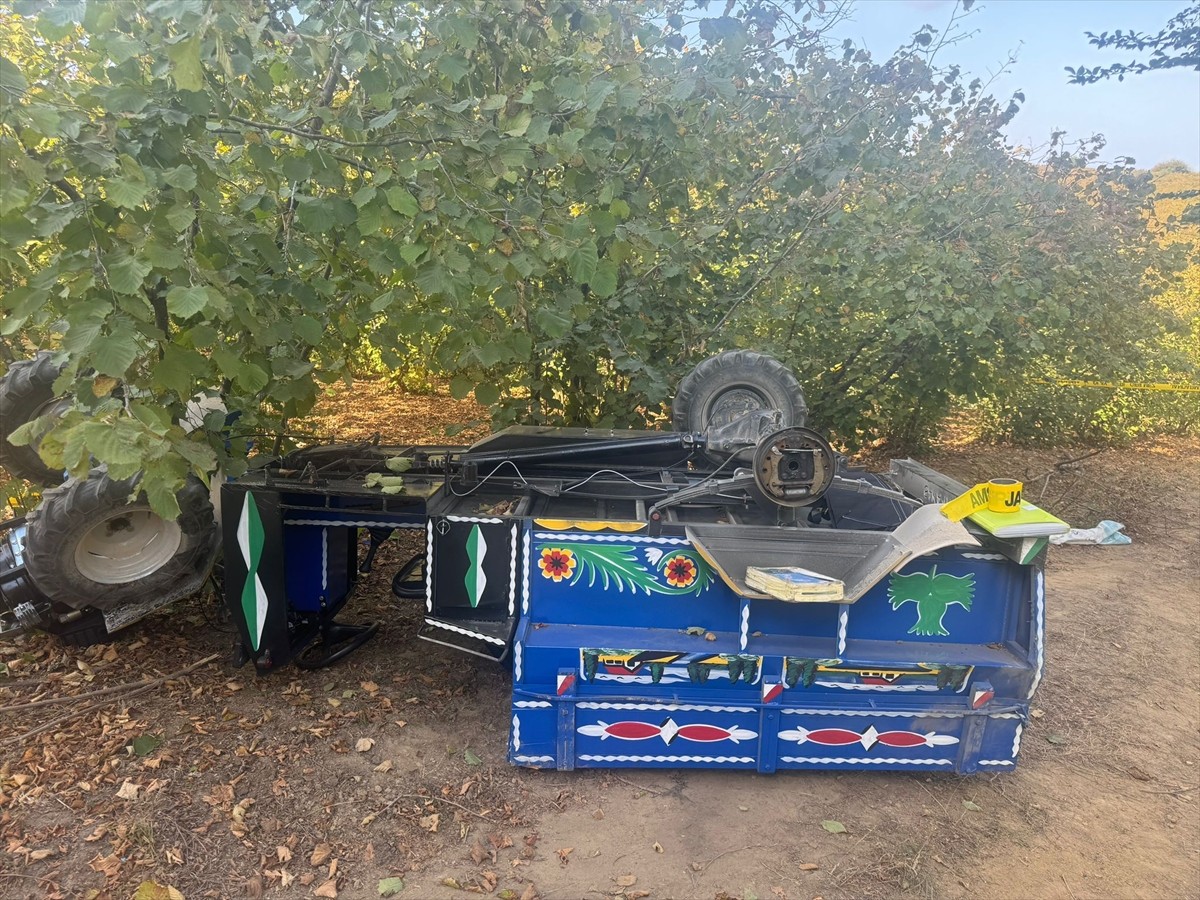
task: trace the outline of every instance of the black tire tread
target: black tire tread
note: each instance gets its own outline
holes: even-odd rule
[[[787,399],[789,408],[783,410],[785,419],[784,427],[805,425],[808,411],[801,385],[791,370],[769,355],[749,350],[733,350],[711,356],[698,364],[679,384],[672,406],[672,426],[675,431],[703,431],[708,423],[701,420],[701,411],[696,406],[715,382],[743,377],[762,383],[774,383]]]
[[[33,445],[17,446],[8,442],[8,435],[33,418],[40,408],[54,399],[53,385],[61,370],[61,366],[55,363],[50,352],[41,350],[31,359],[13,362],[0,383],[0,466],[11,475],[40,485],[59,484],[62,480],[62,472],[52,469],[44,463]]]
[[[181,511],[178,521],[184,536],[184,544],[179,553],[156,572],[133,583],[99,585],[87,580],[74,568],[74,550],[85,531],[100,518],[126,507],[147,506],[143,494],[131,505],[127,499],[136,489],[138,476],[121,480],[110,479],[102,466],[91,470],[86,478],[74,479],[44,492],[41,504],[29,514],[26,544],[26,569],[35,585],[52,601],[76,609],[92,606],[115,607],[127,602],[144,598],[148,592],[168,593],[177,581],[203,568],[205,576],[218,550],[219,536],[208,488],[197,478],[191,476],[177,495]]]

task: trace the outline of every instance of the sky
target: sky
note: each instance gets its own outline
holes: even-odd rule
[[[1167,159],[1179,159],[1200,171],[1200,72],[1182,68],[1127,77],[1123,83],[1112,79],[1085,86],[1068,84],[1064,67],[1092,66],[1129,61],[1135,56],[1128,51],[1100,50],[1089,44],[1085,32],[1128,30],[1157,33],[1169,19],[1191,4],[1182,0],[984,0],[976,4],[960,26],[971,36],[940,51],[937,62],[960,64],[964,70],[985,80],[1001,70],[1011,51],[1016,54],[1016,62],[994,80],[990,92],[1001,99],[1023,90],[1027,101],[1006,131],[1011,144],[1027,147],[1045,146],[1052,130],[1066,129],[1068,141],[1102,133],[1109,141],[1103,153],[1105,162],[1126,155],[1146,169]],[[859,0],[849,21],[839,25],[831,36],[839,41],[848,37],[877,57],[887,57],[925,23],[944,29],[955,8],[955,0]]]

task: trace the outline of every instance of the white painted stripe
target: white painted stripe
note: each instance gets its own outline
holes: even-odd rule
[[[710,756],[643,756],[621,755],[596,755],[584,754],[577,757],[580,762],[665,762],[688,763],[751,764],[755,762],[754,757]]]
[[[428,519],[426,525],[427,537],[426,560],[426,604],[427,612],[432,612],[432,583],[433,561],[433,524],[432,519]]]
[[[1036,654],[1036,672],[1026,699],[1032,699],[1042,678],[1044,669],[1044,574],[1043,570],[1037,570],[1034,577],[1035,605],[1035,630]]]
[[[842,604],[838,619],[837,644],[837,652],[839,657],[844,655],[846,651],[849,608],[847,604]]]
[[[884,764],[893,765],[921,765],[942,766],[955,764],[951,760],[939,759],[918,760],[914,759],[877,757],[869,758],[804,757],[780,756],[780,762],[793,763],[823,764],[878,765]]]
[[[514,680],[520,681],[522,677],[523,667],[523,648],[521,642],[517,641],[514,645],[513,652]]]
[[[512,718],[512,727],[511,742],[514,753],[520,750],[520,721],[518,716],[514,714]]]
[[[448,515],[444,517],[447,521],[458,522],[482,523],[491,524],[497,524],[503,522],[503,519],[492,517],[476,517],[466,516]]]
[[[560,542],[572,542],[639,543],[657,545],[685,546],[690,544],[686,539],[676,538],[660,538],[642,537],[630,535],[604,535],[579,533],[543,532],[537,532],[532,536],[537,539]]]
[[[641,703],[580,702],[575,705],[581,709],[610,709],[652,711],[656,710],[667,711],[694,711],[748,713],[754,713],[758,711],[755,707],[742,707],[678,704],[661,703],[657,704]]]
[[[981,760],[977,763],[980,765],[1005,766],[1014,766],[1016,761],[1010,760]]]
[[[830,710],[811,708],[784,708],[780,710],[783,714],[812,716],[816,717],[831,716],[897,717],[926,719],[931,718],[961,718],[975,713],[963,711],[943,711],[929,712],[918,710],[902,711],[864,710]],[[1022,719],[1020,713],[991,713],[985,717],[992,719]]]
[[[505,644],[504,640],[465,629],[442,621],[432,619],[427,617],[425,620],[426,624],[430,625],[471,637],[501,646]]]
[[[512,703],[513,707],[518,708],[550,708],[554,705],[548,701],[541,701],[519,700]]]
[[[378,521],[339,519],[285,519],[283,525],[323,526],[344,527],[374,527],[396,529],[420,529],[426,527],[420,523],[412,523],[400,524],[384,521]]]
[[[517,570],[517,557],[518,535],[517,527],[514,523],[510,531],[510,568],[508,614],[510,617],[514,615],[516,602]]]
[[[514,755],[512,758],[515,763],[527,765],[552,765],[556,762],[554,756],[532,756]]]

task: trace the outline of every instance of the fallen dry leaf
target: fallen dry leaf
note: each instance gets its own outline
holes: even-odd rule
[[[626,900],[640,900],[643,898],[650,896],[651,891],[642,889],[636,889],[638,890],[624,891],[623,895]]]
[[[367,680],[360,683],[360,687],[365,691],[369,693],[374,693],[379,690],[379,686],[375,682]]]
[[[385,773],[390,771],[395,767],[391,759],[385,759],[384,761],[374,767],[375,772]]]
[[[327,898],[334,900],[338,895],[336,879],[329,879],[313,891],[313,897]]]
[[[799,864],[797,868],[801,871],[815,871],[819,869],[819,865],[814,863],[803,863]]]
[[[633,874],[628,874],[619,876],[614,879],[619,886],[625,887],[629,887],[635,884],[637,880],[637,876]]]
[[[371,750],[375,744],[375,739],[365,737],[357,740],[355,746],[356,752],[366,752]]]
[[[140,786],[130,781],[126,780],[118,791],[116,797],[131,801],[136,801],[138,797],[138,793]]]
[[[562,865],[566,865],[568,862],[568,858],[575,848],[571,847],[568,847],[566,848],[561,848],[556,851]]]
[[[41,861],[55,854],[56,850],[49,848],[34,850],[29,855],[29,859],[32,861]]]
[[[527,885],[519,900],[539,900],[539,896],[534,885],[531,883]]]
[[[422,817],[419,820],[420,827],[432,833],[437,833],[440,821],[440,815],[436,813]]]
[[[324,864],[329,859],[332,854],[332,847],[327,843],[322,842],[316,845],[310,856],[310,865],[317,866]]]
[[[652,846],[656,853],[660,853],[661,854],[665,852],[663,847],[660,842],[655,841]]]
[[[292,853],[290,849],[283,845],[279,845],[276,849],[277,858],[280,863],[285,863],[292,859]]]

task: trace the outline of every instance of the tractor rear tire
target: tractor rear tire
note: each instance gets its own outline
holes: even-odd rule
[[[783,417],[781,427],[802,426],[807,422],[807,405],[799,382],[788,368],[770,356],[749,350],[735,350],[716,355],[701,362],[680,382],[672,407],[673,430],[681,432],[702,432],[711,426],[725,426],[747,412],[762,409],[779,409]]]
[[[56,398],[53,386],[62,368],[47,351],[40,351],[34,358],[13,363],[0,381],[0,449],[0,466],[11,475],[39,485],[57,485],[63,481],[63,471],[49,468],[38,455],[36,442],[19,447],[9,442],[8,436],[19,427],[52,411]]]
[[[26,569],[37,588],[53,602],[75,609],[93,607],[105,611],[153,597],[175,599],[198,590],[207,577],[219,550],[219,535],[207,486],[192,476],[176,496],[182,512],[176,521],[165,520],[152,511],[143,492],[130,502],[130,495],[137,492],[137,476],[119,481],[110,479],[103,468],[96,468],[84,479],[73,479],[44,493],[42,503],[29,514],[26,544]]]

